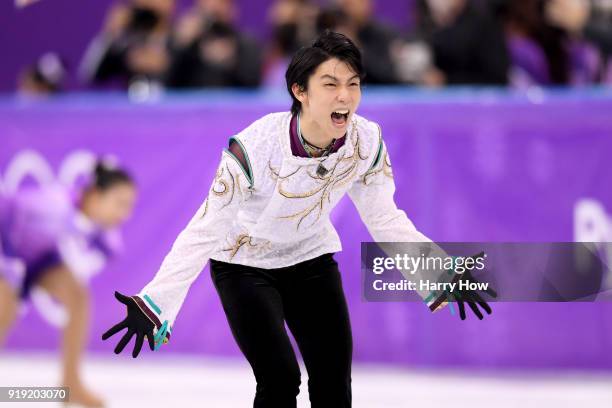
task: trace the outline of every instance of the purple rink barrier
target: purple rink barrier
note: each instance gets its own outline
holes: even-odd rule
[[[526,95],[501,91],[460,89],[441,92],[415,92],[384,89],[366,91],[359,113],[380,123],[391,156],[397,187],[396,200],[422,232],[437,241],[478,241],[515,242],[612,240],[612,161],[612,91],[600,90],[576,92],[540,91]],[[92,281],[94,313],[89,349],[106,352],[110,358],[115,342],[101,342],[100,334],[123,317],[124,309],[113,297],[114,289],[133,294],[150,280],[175,238],[204,199],[227,139],[263,114],[288,109],[288,97],[282,95],[211,92],[168,97],[158,103],[132,104],[118,95],[74,95],[43,103],[0,99],[0,173],[6,176],[10,161],[26,149],[39,153],[57,174],[74,152],[85,149],[98,154],[114,154],[132,171],[139,184],[140,197],[133,219],[124,227],[125,252]],[[461,321],[446,310],[433,316],[424,305],[416,303],[367,303],[361,299],[360,242],[371,240],[349,199],[345,199],[332,215],[345,249],[338,256],[352,318],[355,361],[387,362],[413,366],[443,366],[497,368],[549,368],[612,369],[612,303],[494,303],[494,314],[483,321]],[[162,353],[194,352],[221,355],[238,355],[207,269],[193,285],[174,328],[171,344],[163,347]],[[30,312],[15,326],[8,343],[9,350],[55,350],[61,336],[36,313]]]

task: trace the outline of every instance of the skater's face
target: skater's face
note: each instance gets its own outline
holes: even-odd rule
[[[301,103],[302,117],[306,120],[313,122],[324,135],[339,138],[343,136],[352,116],[359,106],[361,95],[360,76],[344,62],[336,58],[332,58],[320,64],[308,80],[306,89],[302,89],[295,83],[292,88],[295,96]]]
[[[87,193],[83,205],[83,210],[87,216],[97,223],[105,227],[115,227],[125,222],[131,215],[136,198],[136,188],[130,183],[118,183],[104,190],[94,189]]]

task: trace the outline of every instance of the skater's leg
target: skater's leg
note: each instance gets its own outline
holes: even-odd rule
[[[16,316],[19,302],[18,297],[13,288],[9,284],[8,282],[0,277],[0,348],[2,348],[6,339],[9,330]]]
[[[308,388],[312,408],[350,408],[352,399],[351,382],[352,338],[348,310],[342,287],[340,275],[337,264],[331,255],[325,255],[310,261],[299,264],[291,287],[287,292],[283,292],[283,299],[285,306],[286,321],[298,344],[308,372]]]
[[[90,299],[88,288],[82,285],[66,267],[59,266],[43,274],[37,283],[65,307],[68,313],[69,319],[63,333],[62,351],[63,359],[63,385],[69,387],[70,401],[90,407],[100,407],[104,404],[101,399],[86,389],[82,382],[80,371],[80,364],[88,336],[90,313],[89,303]]]
[[[231,329],[238,345],[252,367],[257,383],[256,395],[253,408],[295,408],[300,382],[300,373],[298,364],[284,325],[283,306],[280,295],[275,287],[274,278],[266,274],[265,270],[212,261],[211,270],[213,281],[218,292]]]

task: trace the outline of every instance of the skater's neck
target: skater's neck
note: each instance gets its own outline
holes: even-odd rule
[[[298,115],[294,115],[291,120],[290,130],[291,150],[293,155],[299,157],[312,157],[305,149],[298,133]],[[330,151],[330,154],[335,152],[344,145],[346,137],[342,137],[335,142]]]
[[[312,145],[321,148],[326,148],[335,140],[340,138],[327,131],[315,120],[306,112],[303,111],[298,114],[298,131],[302,138]]]

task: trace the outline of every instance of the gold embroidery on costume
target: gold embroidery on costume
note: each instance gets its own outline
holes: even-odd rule
[[[234,177],[236,189],[241,196],[243,192],[240,183],[240,173],[237,173],[235,177]]]
[[[237,237],[235,244],[231,247],[222,250],[225,252],[231,251],[229,259],[231,260],[242,246],[247,245],[250,247],[254,247],[256,245],[252,243],[252,237],[251,237],[247,234],[242,234]]]
[[[386,152],[385,157],[385,165],[383,169],[383,174],[388,177],[393,178],[392,168],[388,154]]]
[[[214,179],[212,190],[213,194],[217,195],[218,196],[222,196],[228,193],[229,187],[227,182],[220,177],[222,177],[224,172],[224,168],[220,167],[217,172]],[[219,183],[223,188],[222,190],[218,191],[216,188]]]
[[[203,213],[201,217],[202,218],[206,215],[208,208],[208,198],[206,198],[205,201],[204,205],[204,209]]]
[[[320,194],[319,199],[309,206],[300,211],[288,215],[277,217],[281,219],[299,219],[295,229],[298,230],[302,222],[312,213],[316,210],[317,214],[313,224],[319,220],[323,210],[325,202],[331,203],[331,191],[352,181],[354,173],[357,171],[359,161],[368,159],[362,155],[359,140],[359,135],[356,130],[357,126],[354,123],[353,130],[353,151],[351,155],[346,157],[340,157],[330,170],[323,176],[317,174],[315,175],[305,170],[307,175],[312,179],[321,183],[310,191],[302,192],[295,192],[287,191],[284,187],[284,181],[291,176],[308,166],[300,166],[290,174],[283,176],[269,164],[269,168],[279,181],[278,186],[278,191],[283,197],[291,199],[297,199],[308,198]]]
[[[240,174],[234,175],[230,170],[228,165],[226,163],[225,167],[220,166],[216,173],[211,189],[211,193],[215,196],[219,197],[223,197],[229,194],[229,198],[226,203],[219,208],[223,209],[232,203],[236,190],[242,195],[242,190],[240,186]],[[205,206],[204,211],[201,217],[202,218],[207,214],[210,196],[205,201]],[[225,173],[229,174],[229,181],[223,178]]]
[[[226,165],[226,169],[228,173],[230,176],[231,183],[230,194],[231,194],[229,199],[227,203],[226,203],[220,208],[224,208],[230,204],[233,200],[235,191],[236,181],[233,174],[231,173],[227,164]]]
[[[385,150],[385,155],[382,161],[382,165],[377,169],[373,169],[365,174],[362,179],[363,183],[368,186],[368,182],[372,176],[374,176],[382,172],[383,175],[393,179],[392,169],[389,157],[387,152]]]
[[[280,176],[279,172],[281,171],[272,167],[271,160],[269,160],[268,165],[270,171],[272,176],[274,180],[282,179],[280,180],[286,179],[292,176],[298,172],[302,167],[301,166],[299,167],[294,171],[289,174],[282,176]]]
[[[231,172],[228,165],[226,163],[225,168],[221,167],[217,173],[212,190],[213,194],[220,197],[230,194],[230,196],[228,200],[221,208],[228,206],[233,200],[235,192],[236,186],[236,178]],[[224,169],[229,175],[229,182],[226,180],[221,178],[224,173]],[[216,188],[219,183],[223,188],[222,190],[217,190]]]

